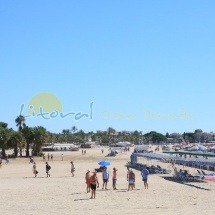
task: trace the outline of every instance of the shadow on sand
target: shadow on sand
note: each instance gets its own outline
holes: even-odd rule
[[[40,176],[34,177],[35,176],[31,177],[22,177],[25,179],[29,179],[36,178],[34,179],[39,178],[48,178],[46,176],[42,177],[43,176],[39,177]]]
[[[131,192],[132,190],[127,191],[129,190],[127,189],[119,189],[115,192]],[[142,189],[136,189],[136,188],[132,191],[137,191]]]
[[[70,195],[76,195],[81,194],[83,193],[73,193]]]
[[[79,201],[88,200],[92,200],[89,198],[82,198],[80,199],[74,199],[74,201]]]
[[[175,180],[174,181],[173,177],[162,177],[163,179],[173,182],[185,185],[191,187],[192,187],[203,190],[208,191],[210,191],[210,189],[202,188],[204,187],[197,186],[193,184],[189,184],[188,182]],[[207,183],[205,182],[191,182],[194,183],[199,183],[197,184]]]
[[[21,177],[25,179],[38,178],[56,178],[54,179],[61,178],[73,178],[70,176],[64,176],[54,177],[50,176],[52,177],[42,176],[38,176],[36,177],[33,176],[29,177]]]

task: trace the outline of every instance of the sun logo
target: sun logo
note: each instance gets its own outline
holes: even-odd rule
[[[57,112],[59,113],[63,111],[62,108],[62,106],[60,100],[54,95],[50,93],[40,93],[31,98],[30,103],[29,101],[27,113],[34,116],[37,114],[41,113],[41,111],[44,113],[50,113],[58,111]]]

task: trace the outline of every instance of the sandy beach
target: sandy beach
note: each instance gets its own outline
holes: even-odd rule
[[[61,156],[62,152],[53,152],[54,160],[49,162],[51,166],[51,178],[46,178],[45,167],[45,163],[41,157],[35,158],[37,169],[39,173],[37,178],[34,178],[32,171],[32,164],[29,164],[29,159],[23,158],[11,159],[9,165],[3,164],[0,170],[0,206],[2,215],[11,215],[20,214],[24,215],[53,214],[80,214],[78,215],[91,214],[105,215],[114,214],[118,215],[125,214],[144,214],[175,215],[190,214],[201,215],[205,214],[210,215],[214,214],[215,182],[199,183],[188,183],[182,184],[167,180],[169,175],[149,175],[149,189],[145,190],[141,179],[140,172],[134,171],[136,175],[136,188],[132,191],[127,191],[128,184],[126,178],[127,170],[125,165],[130,159],[131,152],[123,153],[119,154],[115,157],[105,157],[109,151],[106,147],[103,155],[100,148],[88,149],[86,155],[82,155],[81,150],[74,152],[63,152],[65,160],[61,161]],[[85,174],[88,169],[93,170],[99,167],[98,162],[105,159],[112,163],[108,168],[111,177],[113,167],[118,168],[117,177],[117,190],[112,190],[112,179],[108,184],[108,190],[102,190],[102,177],[100,172],[98,175],[100,186],[97,190],[96,199],[90,199],[90,194],[86,193]],[[71,177],[70,168],[70,161],[73,161],[76,169],[75,173],[75,177]]]

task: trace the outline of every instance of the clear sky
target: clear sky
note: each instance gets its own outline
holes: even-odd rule
[[[55,0],[43,1],[16,0],[12,1],[0,1],[0,89],[1,93],[0,120],[8,123],[9,127],[16,128],[14,120],[20,114],[20,106],[24,104],[24,113],[28,114],[27,109],[30,101],[42,93],[48,93],[58,98],[56,102],[52,101],[50,105],[54,107],[57,101],[62,107],[59,112],[76,114],[66,116],[58,115],[46,120],[41,116],[31,116],[25,119],[29,126],[43,125],[51,132],[60,132],[64,129],[68,129],[74,126],[85,131],[105,130],[110,126],[118,130],[140,130],[144,133],[154,130],[162,133],[192,131],[199,128],[207,132],[214,131],[215,113],[215,102],[214,98],[215,86],[214,82],[215,78],[215,1],[185,0],[178,1],[166,0],[77,0]],[[80,113],[88,113],[88,117],[77,119]],[[41,108],[45,104],[44,100]]]

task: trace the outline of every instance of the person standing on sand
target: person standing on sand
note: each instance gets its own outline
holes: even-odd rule
[[[130,189],[130,187],[132,191],[135,187],[135,175],[133,171],[134,170],[130,170],[127,175],[127,180],[129,184],[128,185],[128,192]]]
[[[6,154],[5,163],[5,164],[9,164],[8,154],[7,156]]]
[[[51,168],[51,167],[48,163],[47,161],[46,164],[46,171],[47,177],[48,177],[52,176],[49,174],[49,172]]]
[[[129,167],[127,167],[127,171],[128,169],[127,174],[127,182],[128,180],[128,179],[130,172],[131,171]],[[135,184],[134,182],[133,188],[135,188]]]
[[[113,183],[112,187],[113,185],[113,190],[116,190],[116,186],[117,176],[117,171],[119,171],[115,168],[113,168],[113,176],[112,179]]]
[[[149,172],[146,168],[146,165],[144,165],[142,171],[141,172],[142,180],[144,183],[145,190],[146,189],[148,189],[148,181],[147,183]]]
[[[34,162],[32,170],[33,170],[33,175],[34,173],[35,177],[37,176],[38,172],[36,169],[36,163]]]
[[[51,153],[51,161],[53,161],[53,155]]]
[[[49,152],[47,156],[48,158],[48,162],[50,158]]]
[[[90,170],[88,169],[86,174],[85,177],[86,182],[87,186],[87,193],[91,192],[90,191]]]
[[[33,159],[34,158],[30,156],[29,164],[32,163],[34,164],[35,163]]]
[[[74,165],[73,161],[69,162],[71,163],[71,169],[72,177],[74,177],[75,166]]]
[[[105,188],[107,191],[107,184],[109,180],[109,172],[107,171],[107,167],[104,167],[102,174],[103,182],[102,190],[103,189]]]
[[[91,199],[95,198],[93,199],[95,199],[96,195],[96,186],[98,189],[99,185],[98,179],[95,171],[92,176],[90,178],[90,185],[92,193],[91,194]]]
[[[62,162],[63,160],[63,153],[61,156]]]

